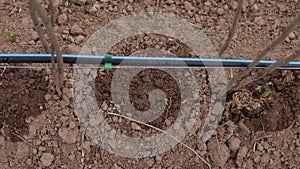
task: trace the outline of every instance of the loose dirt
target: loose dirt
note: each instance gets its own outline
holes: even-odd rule
[[[208,168],[194,153],[179,144],[167,152],[152,157],[136,159],[118,156],[107,151],[100,145],[96,144],[86,133],[74,111],[72,90],[73,84],[73,69],[65,70],[65,85],[62,98],[57,97],[53,89],[53,79],[50,69],[6,69],[0,68],[0,75],[0,168],[103,168],[114,169],[137,168]],[[300,168],[300,96],[299,71],[276,71],[264,78],[228,95],[225,110],[217,130],[207,142],[199,144],[199,135],[209,108],[210,98],[210,82],[206,70],[200,69],[193,72],[199,88],[200,102],[200,114],[192,131],[182,141],[192,148],[215,168]],[[157,1],[143,0],[110,1],[104,0],[54,0],[56,14],[55,21],[55,27],[60,44],[64,53],[79,53],[83,45],[92,34],[100,28],[114,19],[136,13],[154,11],[175,14],[189,21],[204,32],[212,42],[215,48],[219,50],[227,36],[227,32],[237,7],[237,2],[232,0],[218,1],[194,1],[161,0]],[[300,4],[299,0],[283,1],[245,0],[239,26],[232,43],[222,57],[252,59],[282,32],[283,28],[300,12]],[[0,53],[44,53],[42,45],[34,30],[28,9],[27,0],[2,0],[0,7]],[[154,89],[160,89],[164,91],[166,96],[164,113],[151,124],[164,130],[168,128],[178,116],[179,103],[183,101],[179,96],[180,92],[173,78],[165,72],[157,69],[147,69],[136,75],[130,84],[129,93],[133,106],[140,110],[146,110],[150,107],[148,98],[149,92]],[[96,80],[96,96],[98,105],[111,126],[127,136],[138,138],[151,136],[160,133],[141,124],[132,122],[123,118],[106,114],[115,110],[110,91],[111,79],[115,70],[107,71],[99,69]],[[148,48],[164,49],[179,57],[196,57],[188,47],[175,39],[159,35],[149,34],[144,34],[128,38],[119,43],[110,50],[110,54],[117,55],[130,55],[140,50]],[[279,59],[290,55],[300,44],[300,32],[298,28],[278,47],[271,52],[265,59]],[[17,43],[11,43],[3,36],[5,32],[9,32],[17,37]],[[242,70],[226,70],[228,80],[232,78]],[[266,91],[271,93],[263,98],[259,96]],[[264,87],[260,93],[256,90],[259,85]],[[48,4],[43,1],[43,5],[48,11]],[[270,86],[265,85],[272,82]]]

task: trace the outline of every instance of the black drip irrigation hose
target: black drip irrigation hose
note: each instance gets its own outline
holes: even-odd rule
[[[233,59],[209,58],[186,58],[164,57],[147,57],[125,56],[109,56],[111,55],[103,56],[83,55],[63,54],[63,59],[64,63],[73,64],[95,64],[93,65],[102,64],[108,64],[111,66],[118,66],[118,68],[127,67],[150,67],[157,68],[161,67],[172,68],[244,68],[253,62],[253,60]],[[0,54],[0,63],[51,63],[51,54]],[[300,69],[300,62],[289,62],[289,64],[280,67],[277,69]],[[276,61],[261,60],[255,68],[265,68],[276,62]]]

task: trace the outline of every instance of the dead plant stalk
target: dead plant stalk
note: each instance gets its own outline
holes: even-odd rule
[[[38,21],[38,17],[40,17],[42,21],[46,28],[49,37],[51,42],[52,56],[51,60],[52,64],[52,68],[56,87],[56,92],[57,90],[58,95],[61,95],[61,90],[63,86],[63,77],[64,79],[63,70],[63,63],[62,52],[61,52],[59,44],[54,32],[53,26],[51,22],[52,21],[53,21],[53,12],[54,14],[53,4],[50,0],[50,3],[51,21],[49,19],[46,14],[45,10],[42,8],[40,3],[35,0],[28,0],[29,8],[31,16],[33,20],[35,26],[36,26],[38,33],[43,45],[46,52],[49,51],[48,47],[47,47],[45,38],[39,26]],[[55,50],[57,64],[56,66],[54,56],[54,52]]]
[[[239,74],[233,79],[228,83],[228,88],[223,90],[219,92],[218,97],[220,97],[224,95],[229,91],[238,86],[245,85],[244,81],[245,83],[246,80],[247,84],[252,82],[257,78],[252,78],[251,80],[247,79],[243,81],[243,83],[235,84],[239,81],[246,75],[251,72],[260,61],[271,51],[286,39],[286,37],[300,25],[300,15],[299,15],[286,27],[281,35],[268,46],[257,56],[254,60],[243,72]],[[261,73],[261,75],[266,75],[280,66],[289,63],[286,61],[296,58],[296,54],[300,52],[298,50],[295,55],[283,59],[275,63]]]

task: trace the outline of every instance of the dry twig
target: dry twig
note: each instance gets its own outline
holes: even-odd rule
[[[255,67],[263,58],[265,56],[272,50],[282,42],[286,39],[286,37],[300,25],[300,15],[296,17],[293,22],[288,25],[280,36],[274,41],[258,55],[250,65],[241,73],[235,78],[228,82],[228,88],[223,90],[220,93],[219,91],[218,97],[220,97],[224,95],[229,91],[236,87],[235,83],[236,84],[239,81],[246,75],[255,68]],[[272,67],[272,69],[279,67],[276,65],[278,67]],[[269,70],[264,70],[267,71],[271,71]]]
[[[241,13],[243,5],[243,0],[239,0],[237,10],[235,15],[233,21],[232,25],[229,31],[227,39],[225,43],[219,52],[219,56],[222,56],[223,52],[229,47],[230,42],[231,42],[236,30],[238,23]]]
[[[252,82],[264,77],[268,74],[269,74],[275,70],[279,67],[285,65],[294,60],[300,56],[300,49],[295,51],[295,54],[294,54],[282,59],[271,65],[264,70],[262,70],[255,75],[254,76],[250,76],[247,78],[241,81],[235,88],[238,89]]]
[[[39,3],[35,0],[28,0],[29,7],[32,18],[35,25],[39,25],[37,23],[37,17],[40,17],[42,21],[46,28],[49,37],[51,41],[51,44],[55,51],[56,55],[56,59],[58,67],[58,69],[56,65],[54,67],[52,63],[52,66],[55,80],[56,90],[59,96],[60,94],[61,96],[61,89],[63,86],[63,62],[62,53],[60,49],[58,41],[54,33],[54,30],[51,22],[47,16]],[[52,1],[50,4],[50,8],[52,17],[51,16],[53,22],[53,6]],[[40,34],[42,34],[43,33],[39,32],[39,35],[41,39],[42,40],[44,36]],[[45,45],[46,47],[45,43],[43,46]],[[47,48],[44,49],[47,50]]]
[[[153,129],[157,131],[161,132],[167,135],[177,142],[178,143],[185,147],[191,151],[200,159],[211,169],[211,165],[202,157],[193,149],[172,135],[165,131],[152,125],[142,122],[126,116],[114,113],[108,113],[108,115],[111,115],[124,118],[131,121],[138,123]]]

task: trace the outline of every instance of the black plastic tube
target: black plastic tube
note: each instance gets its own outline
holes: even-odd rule
[[[184,58],[162,57],[147,57],[125,56],[104,56],[82,55],[64,54],[63,57],[64,63],[83,64],[101,64],[110,63],[115,66],[126,67],[126,66],[143,67],[190,67],[197,68],[195,67],[216,68],[245,68],[254,61],[252,60],[232,59],[210,58]],[[0,63],[51,63],[51,54],[0,54]],[[300,69],[300,62],[291,62],[286,65],[279,68],[280,69]],[[262,60],[255,68],[265,68],[277,61],[272,61]]]

